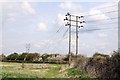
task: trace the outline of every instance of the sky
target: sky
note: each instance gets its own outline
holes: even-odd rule
[[[0,31],[2,35],[0,36],[0,40],[1,53],[3,53],[7,55],[15,52],[20,53],[26,52],[26,44],[30,44],[30,52],[45,53],[54,53],[67,54],[68,52],[68,28],[69,27],[65,26],[65,22],[64,19],[67,12],[74,15],[84,16],[84,19],[81,19],[87,22],[84,24],[84,28],[80,28],[79,31],[79,54],[85,55],[87,56],[91,56],[96,52],[98,52],[106,54],[111,54],[113,51],[118,49],[118,3],[116,2],[72,2],[51,2],[41,2],[35,1],[37,2],[32,2],[25,0],[24,1],[16,2],[8,2],[0,3],[1,6],[0,11],[3,14],[0,14],[2,26]],[[75,52],[75,45],[76,47],[75,40],[75,28],[76,27],[72,26],[72,44],[71,49],[74,54]],[[75,19],[74,17],[71,19]],[[74,23],[72,22],[72,24],[76,24]]]

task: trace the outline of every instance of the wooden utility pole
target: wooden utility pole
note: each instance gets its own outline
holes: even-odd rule
[[[69,23],[70,21],[69,30],[69,62],[68,63],[70,67],[71,59],[71,14],[69,17],[70,19]]]
[[[78,50],[78,28],[80,28],[84,26],[82,25],[78,26],[78,23],[83,24],[81,23],[85,23],[86,22],[79,19],[84,18],[84,16],[80,16],[72,15],[68,13],[65,15],[67,17],[63,20],[68,21],[66,25],[65,23],[65,26],[69,26],[69,52],[68,53],[69,59],[68,63],[70,67],[71,59],[71,28],[72,26],[76,26],[76,62],[77,64],[77,60]],[[73,21],[71,17],[75,17],[77,19],[74,20]],[[77,25],[72,25],[71,22],[75,22],[76,24]]]
[[[80,17],[76,16],[76,63],[77,61],[78,49],[78,18]]]
[[[71,59],[71,16],[68,12],[65,16],[67,17],[63,20],[65,21],[66,19],[67,23],[66,22],[65,26],[69,26],[69,45],[68,58],[68,64],[70,67]]]

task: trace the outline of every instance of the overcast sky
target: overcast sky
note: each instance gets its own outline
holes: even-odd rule
[[[67,54],[68,52],[68,32],[63,36],[66,31],[69,28],[64,26],[65,22],[62,20],[65,18],[65,14],[68,12],[75,15],[83,15],[86,22],[84,26],[84,28],[80,28],[79,31],[79,54],[82,54],[87,56],[91,56],[96,52],[100,52],[106,54],[111,54],[113,50],[117,50],[118,48],[118,17],[118,3],[116,2],[110,2],[112,3],[104,2],[30,2],[23,0],[25,1],[17,2],[10,2],[2,3],[1,13],[0,16],[3,18],[0,20],[2,23],[2,30],[0,30],[1,33],[2,31],[2,42],[0,46],[2,49],[2,53],[6,54],[10,54],[11,53],[16,52],[20,53],[25,52],[27,43],[30,43],[30,52],[47,53],[54,53]],[[75,52],[75,27],[72,27],[72,52],[76,53]],[[61,29],[56,34],[56,32],[60,27]]]

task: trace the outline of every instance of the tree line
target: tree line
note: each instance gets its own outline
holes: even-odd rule
[[[63,55],[65,56],[58,54],[51,54],[43,53],[45,54],[33,53],[24,53],[20,54],[15,52],[16,53],[13,53],[7,56],[3,54],[0,55],[0,61],[7,62],[24,62],[22,61],[29,62],[37,62],[35,63],[40,62],[44,62],[44,63],[48,62],[51,63],[49,62],[53,63],[57,63],[55,62],[62,63],[67,63],[68,59],[68,55]]]

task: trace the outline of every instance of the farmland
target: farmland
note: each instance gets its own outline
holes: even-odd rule
[[[3,78],[68,78],[73,76],[71,75],[75,76],[80,77],[82,74],[83,73],[78,70],[75,70],[76,74],[75,72],[74,74],[74,70],[68,70],[66,67],[68,65],[64,64],[43,64],[29,63],[25,63],[25,68],[20,67],[22,66],[22,63],[6,62],[1,62],[0,68],[1,66],[2,70],[2,73],[0,74],[2,77]]]

